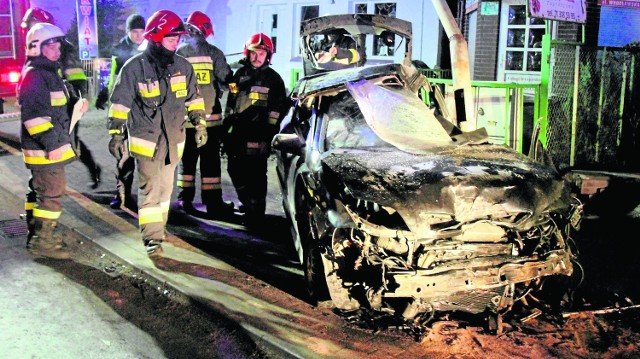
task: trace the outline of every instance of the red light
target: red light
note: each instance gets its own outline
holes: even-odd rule
[[[18,83],[20,78],[21,73],[16,71],[12,71],[8,73],[9,81],[11,83]]]

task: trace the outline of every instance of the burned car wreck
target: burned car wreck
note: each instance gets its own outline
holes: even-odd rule
[[[488,143],[485,129],[464,132],[447,118],[447,111],[434,100],[429,106],[419,94],[434,93],[425,77],[408,61],[400,63],[374,64],[326,72],[311,63],[312,74],[301,79],[292,93],[294,104],[273,141],[284,210],[290,220],[295,247],[304,269],[309,296],[313,300],[330,299],[335,308],[344,313],[364,311],[393,316],[412,326],[425,326],[440,313],[459,312],[485,315],[491,330],[500,331],[502,318],[519,302],[556,310],[567,304],[577,264],[572,235],[580,223],[581,206],[570,194],[569,188],[554,168],[502,145]],[[374,34],[389,30],[410,47],[410,24],[398,19],[381,19],[377,16],[337,15],[340,24],[354,22],[353,26],[342,26],[357,37],[366,32]],[[303,45],[308,34],[328,30],[317,24],[302,23]],[[330,28],[332,23],[323,19],[323,24]]]

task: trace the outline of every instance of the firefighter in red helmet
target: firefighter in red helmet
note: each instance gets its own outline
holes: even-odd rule
[[[224,202],[222,198],[222,191],[220,155],[220,144],[223,132],[222,125],[222,107],[220,103],[223,89],[227,87],[233,74],[223,52],[215,46],[207,42],[206,38],[213,35],[213,25],[209,16],[199,11],[194,11],[187,19],[186,25],[189,35],[184,43],[178,50],[178,54],[185,57],[193,66],[200,90],[200,95],[204,99],[208,140],[206,145],[198,148],[192,137],[195,130],[191,124],[187,123],[187,139],[178,174],[177,185],[180,191],[178,195],[178,202],[187,213],[197,213],[193,205],[193,201],[196,191],[196,169],[199,160],[200,166],[200,191],[202,202],[206,207],[208,216],[217,218],[226,217],[233,213],[233,202]]]
[[[187,34],[184,24],[177,14],[167,10],[160,10],[150,16],[146,24],[144,36],[148,44],[143,52],[135,55],[124,64],[117,77],[110,98],[108,133],[112,136],[109,145],[109,151],[117,160],[124,154],[125,127],[128,134],[128,149],[131,156],[135,158],[139,184],[138,193],[138,219],[144,245],[149,255],[160,253],[164,239],[176,168],[183,154],[185,143],[185,116],[195,128],[195,146],[203,146],[207,141],[204,101],[198,94],[196,75],[192,65],[184,58],[175,54],[182,35]]]
[[[37,23],[46,23],[50,24],[55,25],[55,22],[52,14],[45,10],[38,7],[32,7],[27,10],[24,15],[21,23],[21,27],[27,30]]]
[[[274,52],[273,42],[266,34],[258,33],[249,37],[244,46],[244,59],[240,62],[244,65],[236,71],[229,86],[230,91],[225,111],[224,123],[226,130],[224,148],[228,156],[228,171],[241,203],[240,210],[244,213],[245,223],[250,227],[256,227],[260,225],[265,214],[267,187],[267,160],[271,153],[271,140],[278,130],[285,104],[287,103],[284,83],[280,75],[269,66]]]

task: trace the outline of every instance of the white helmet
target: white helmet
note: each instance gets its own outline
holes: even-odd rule
[[[34,57],[41,55],[41,46],[51,39],[59,39],[59,41],[65,41],[64,39],[65,35],[60,28],[54,25],[46,23],[37,23],[29,30],[26,36],[26,41],[27,49],[26,47],[27,56]]]

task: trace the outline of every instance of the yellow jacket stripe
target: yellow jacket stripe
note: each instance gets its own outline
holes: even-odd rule
[[[269,112],[269,118],[268,123],[271,125],[276,125],[280,115],[279,112],[274,111],[270,111],[272,112]]]
[[[182,90],[186,90],[186,76],[174,76],[170,78],[171,88],[171,92],[176,92]]]
[[[153,157],[156,147],[156,143],[151,141],[145,140],[141,138],[135,137],[130,137],[129,142],[129,149],[131,153],[135,153],[149,158]]]
[[[62,91],[53,91],[55,92],[50,92],[51,102],[51,106],[63,106],[67,104],[67,99],[65,93]]]
[[[25,121],[24,125],[29,134],[32,136],[39,133],[45,132],[53,127],[51,121],[51,117],[47,116],[45,117],[39,117]]]
[[[86,74],[85,73],[82,68],[69,68],[64,71],[65,78],[69,81],[86,80],[87,78]]]
[[[185,102],[185,106],[187,107],[187,111],[190,112],[196,110],[200,110],[205,111],[205,106],[204,99],[202,98],[197,98],[191,101]]]
[[[127,120],[128,114],[130,110],[131,109],[127,107],[120,104],[112,104],[109,109],[109,111],[108,116],[116,119],[123,120]]]
[[[27,164],[39,165],[59,163],[59,162],[63,162],[71,158],[75,157],[75,153],[72,148],[70,144],[66,144],[61,146],[62,154],[61,158],[57,160],[49,160],[47,155],[47,151],[43,150],[32,150],[24,149],[22,150],[24,162]]]
[[[158,80],[153,82],[149,84],[143,83],[138,83],[138,88],[140,92],[141,97],[146,98],[156,97],[160,96],[160,91],[159,84]]]

